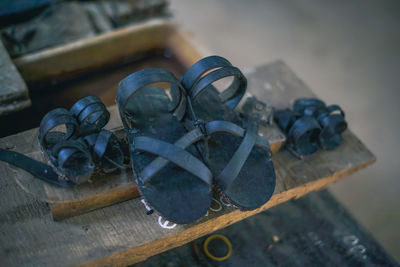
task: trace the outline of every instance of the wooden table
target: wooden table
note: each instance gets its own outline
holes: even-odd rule
[[[138,267],[157,266],[228,266],[232,267],[253,266],[371,266],[398,266],[398,264],[348,212],[326,189],[318,192],[314,192],[297,200],[292,200],[223,229],[215,232],[226,236],[232,243],[233,251],[230,258],[222,262],[211,261],[202,250],[202,244],[205,238],[199,238],[191,243],[160,254],[152,257],[145,261],[134,266]]]
[[[85,265],[114,266],[124,266],[145,260],[149,257],[183,244],[261,212],[273,206],[304,195],[312,191],[318,190],[352,173],[375,162],[375,157],[349,129],[344,134],[344,144],[333,151],[320,151],[304,160],[298,160],[286,151],[281,151],[273,156],[277,177],[277,183],[274,194],[269,202],[257,210],[243,212],[221,202],[219,196],[215,195],[215,200],[207,216],[194,223],[185,225],[174,225],[167,222],[156,214],[146,215],[147,210],[140,198],[135,199],[58,222],[52,220],[48,206],[25,193],[15,182],[14,178],[16,170],[3,163],[0,164],[0,172],[2,176],[0,183],[0,257],[1,265],[19,266],[23,265],[58,266]],[[246,74],[249,81],[249,93],[247,97],[254,95],[260,99],[279,108],[289,106],[293,99],[302,96],[314,96],[305,84],[282,62],[277,62],[250,70]],[[0,139],[0,147],[12,147],[14,150],[24,152],[26,142],[21,134]]]

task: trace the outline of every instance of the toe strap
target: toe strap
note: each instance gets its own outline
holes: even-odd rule
[[[152,162],[145,168],[142,171],[139,178],[143,184],[146,182],[163,168],[168,162],[172,162],[200,179],[206,184],[211,185],[212,175],[209,169],[198,159],[184,149],[201,139],[203,136],[200,130],[194,129],[180,139],[175,144],[171,144],[158,139],[144,136],[139,136],[134,138],[132,151],[141,151],[150,153],[159,156],[159,157]]]

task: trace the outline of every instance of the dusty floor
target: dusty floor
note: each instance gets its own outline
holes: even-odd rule
[[[400,92],[397,87],[400,81],[400,1],[367,1],[363,0],[351,1],[276,1],[254,0],[250,1],[230,0],[171,0],[171,9],[176,20],[195,35],[207,48],[217,54],[227,57],[236,65],[243,68],[259,65],[281,58],[323,99],[332,104],[336,103],[341,105],[347,113],[350,127],[377,156],[376,164],[332,186],[331,191],[395,258],[400,261],[400,232],[398,228],[400,224],[400,196],[399,161],[397,157],[400,132],[399,113]]]

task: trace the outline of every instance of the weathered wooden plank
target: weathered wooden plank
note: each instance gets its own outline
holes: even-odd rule
[[[133,175],[130,170],[117,172],[109,174],[94,173],[90,183],[86,183],[72,188],[60,188],[46,183],[33,177],[24,171],[10,166],[13,170],[13,176],[20,187],[25,191],[41,200],[50,204],[52,215],[54,220],[59,220],[84,213],[93,210],[138,197],[139,193]],[[14,147],[25,146],[24,153],[30,157],[46,163],[47,161],[40,148],[38,141],[38,128],[4,138],[0,142],[3,147]],[[277,152],[284,141],[284,137],[277,127],[273,126],[264,127],[260,130],[267,133],[265,137],[270,141],[272,152]],[[123,130],[117,107],[115,105],[109,108],[111,120],[105,128],[113,131],[119,136],[125,135]]]
[[[25,54],[34,52],[46,48],[51,47],[73,41],[94,36],[95,32],[88,18],[84,9],[80,3],[75,1],[66,2],[49,5],[45,11],[25,22],[12,25],[4,30],[5,34],[10,38],[3,38],[7,48],[13,58]],[[11,39],[18,40],[13,42],[7,41]],[[24,5],[22,2],[20,5]]]
[[[5,114],[23,109],[30,106],[31,104],[27,87],[9,56],[1,41],[0,42],[0,116]]]
[[[378,243],[345,209],[326,189],[319,192],[311,193],[301,199],[289,201],[273,208],[230,226],[217,232],[226,236],[231,241],[233,250],[231,256],[226,260],[218,263],[208,258],[203,251],[202,246],[205,238],[200,238],[191,243],[160,254],[152,257],[145,261],[136,265],[136,267],[159,266],[222,266],[236,267],[249,266],[376,266],[395,266],[399,265]]]
[[[58,222],[54,222],[46,205],[37,201],[24,192],[17,186],[12,178],[14,170],[4,164],[0,164],[0,173],[4,174],[0,182],[0,250],[6,255],[0,259],[6,265],[14,266],[27,265],[47,265],[68,266],[80,264],[84,266],[123,266],[142,261],[151,256],[181,245],[251,216],[278,204],[322,188],[354,172],[375,162],[375,157],[358,139],[351,131],[347,130],[344,134],[344,144],[332,151],[321,151],[303,160],[298,160],[285,150],[273,155],[277,176],[277,184],[274,194],[269,202],[257,210],[242,212],[230,206],[213,204],[207,216],[194,223],[185,225],[166,225],[163,219],[156,214],[147,215],[145,206],[140,199],[135,199]],[[259,80],[259,84],[278,82],[290,91],[301,90],[300,96],[307,96],[311,94],[303,82],[296,77],[287,66],[280,61],[257,69],[247,75],[251,82],[253,74]],[[26,153],[29,140],[14,149]],[[279,99],[282,106],[289,105],[290,95],[283,95],[286,99]],[[250,94],[257,94],[256,84],[249,82]],[[277,86],[271,86],[273,91],[280,90]],[[214,199],[221,198],[215,194]],[[3,141],[2,146],[6,145]]]
[[[50,204],[53,218],[59,220],[123,201],[139,196],[131,172],[106,175],[97,175],[92,182],[72,189],[61,189],[44,183],[35,179],[25,172],[16,170],[16,178],[19,185],[27,192]],[[110,45],[126,45],[127,40],[133,38],[153,38],[153,44],[161,45],[171,52],[183,67],[188,68],[195,62],[209,53],[196,42],[193,37],[176,29],[174,25],[165,21],[142,24],[140,27],[136,26],[123,33],[114,33],[104,36],[100,41],[95,38],[86,40],[80,45],[59,47],[59,50],[50,49],[31,57],[25,57],[26,61],[21,65],[23,70],[27,65],[40,66],[45,65],[49,62],[64,62],[66,55],[78,56],[85,51],[87,47],[91,47],[90,51],[95,54],[103,53],[104,42],[110,42]],[[277,152],[285,139],[276,126],[260,127],[260,134],[269,140],[272,151]],[[29,139],[29,149],[25,152],[28,156],[45,161],[37,142],[37,129],[25,133],[16,135],[24,141]],[[111,117],[114,121],[109,123],[105,128],[117,130],[122,128],[117,108],[110,108]],[[62,71],[73,72],[79,71],[81,67],[81,61],[75,61],[68,65],[62,64]],[[113,52],[118,49],[112,49],[101,55],[110,60],[118,56]],[[51,79],[53,69],[45,69],[40,79]],[[161,40],[156,37],[159,31],[168,31],[167,39]],[[133,46],[128,49],[133,54],[142,52],[141,46]],[[11,140],[7,145],[12,146],[20,140],[12,136],[5,140]],[[95,68],[92,61],[88,61],[86,67]],[[155,31],[150,36],[147,31]],[[117,133],[123,134],[122,130]],[[155,47],[150,44],[150,48]]]
[[[123,28],[110,32],[98,35],[94,37],[73,42],[68,44],[29,54],[15,59],[14,62],[27,84],[32,83],[56,80],[63,80],[89,70],[92,71],[112,63],[119,62],[125,62],[127,58],[133,57],[155,49],[161,49],[165,48],[166,41],[171,32],[175,29],[175,25],[165,20],[154,20]]]

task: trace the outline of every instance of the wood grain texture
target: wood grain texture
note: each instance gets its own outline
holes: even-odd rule
[[[29,97],[27,86],[10,58],[7,51],[0,39],[0,116],[12,112],[18,111],[25,108],[29,107],[31,105],[31,101]]]
[[[14,62],[24,79],[28,84],[33,83],[68,79],[82,73],[92,71],[117,62],[125,62],[127,58],[133,58],[156,49],[163,49],[171,53],[185,68],[189,68],[193,64],[200,59],[212,54],[204,47],[190,34],[181,30],[177,25],[165,19],[154,19],[147,22],[132,25],[114,31],[101,34],[94,37],[73,42],[56,47],[33,53],[14,59]]]
[[[118,171],[114,173],[107,174],[95,172],[91,179],[91,183],[87,183],[71,188],[60,188],[36,179],[28,173],[20,169],[11,166],[9,167],[13,172],[13,176],[18,185],[26,192],[40,200],[50,204],[52,216],[54,220],[60,220],[88,212],[100,208],[108,206],[140,196],[135,180],[131,170],[122,171]],[[38,141],[38,128],[0,139],[0,146],[6,148],[14,148],[23,146],[23,153],[30,157],[43,162],[49,163],[44,155],[41,151]],[[114,132],[118,136],[122,138],[125,134],[122,125],[117,107],[115,105],[108,108],[111,115],[111,119],[105,128]],[[285,140],[279,129],[274,126],[269,127],[267,139],[270,143],[274,153],[277,152]]]
[[[233,250],[231,256],[226,260],[218,263],[217,267],[270,266],[339,266],[343,267],[364,266],[400,266],[357,221],[356,222],[340,203],[326,190],[311,193],[297,200],[284,203],[216,232],[224,235],[231,241]],[[141,263],[139,263],[134,267],[169,266],[216,267],[216,262],[208,258],[203,251],[202,247],[205,237],[152,257]],[[210,251],[224,253],[224,245],[217,245],[209,245]]]
[[[175,25],[164,20],[157,20],[150,23],[145,23],[127,28],[122,31],[118,31],[97,37],[73,43],[57,48],[26,56],[17,60],[21,68],[32,74],[29,66],[45,68],[38,79],[43,80],[53,79],[55,74],[72,73],[80,72],[84,63],[86,68],[96,68],[97,64],[107,65],[113,60],[118,59],[121,55],[119,49],[109,49],[114,47],[126,46],[127,42],[139,39],[143,40],[130,46],[128,50],[123,52],[130,56],[144,52],[143,48],[154,49],[158,47],[164,47],[169,50],[184,68],[188,68],[199,59],[208,54],[193,37],[177,29]],[[58,188],[40,181],[23,171],[14,168],[15,178],[23,190],[50,204],[53,220],[60,220],[137,197],[139,193],[132,174],[130,171],[104,175],[96,172],[91,182],[70,189]],[[40,149],[37,139],[38,129],[31,130],[2,140],[6,146],[14,146],[21,140],[27,149],[24,153],[31,157],[41,161],[46,162],[45,158]],[[260,128],[260,132],[269,141],[273,152],[277,152],[285,140],[284,136],[276,126]],[[111,119],[106,128],[114,131],[118,135],[124,135],[117,107],[110,107]],[[84,62],[76,59],[89,51],[93,55],[102,55],[103,59],[96,62],[97,58],[91,58],[85,54],[86,59],[91,59]],[[59,71],[50,67],[56,62],[67,62],[59,66]],[[165,39],[159,39],[161,31]],[[70,61],[65,61],[67,57],[71,57]],[[32,83],[36,80],[28,80]],[[148,46],[141,46],[148,43]]]
[[[375,162],[375,157],[359,140],[351,131],[347,130],[344,134],[344,144],[333,151],[321,151],[303,160],[298,160],[286,151],[281,151],[273,156],[277,175],[277,185],[273,196],[269,202],[257,210],[242,212],[230,206],[213,204],[207,216],[192,224],[177,225],[169,230],[160,226],[165,221],[156,214],[146,215],[147,210],[139,198],[135,199],[58,222],[54,222],[47,206],[24,192],[17,186],[13,177],[14,171],[5,164],[0,164],[0,171],[3,175],[0,184],[0,250],[4,255],[0,259],[0,265],[19,266],[23,265],[58,266],[80,265],[85,266],[123,266],[142,261],[151,256],[184,244],[204,235],[225,227],[290,199],[300,197],[308,193],[322,188],[354,172]],[[297,96],[307,96],[312,94],[300,79],[282,62],[276,62],[253,70],[248,76],[250,81],[249,88],[251,94],[260,94],[252,80],[254,75],[259,84],[273,81],[278,82]],[[281,99],[278,92],[273,99],[282,106],[288,105],[293,96],[284,94]],[[29,140],[15,147],[16,151],[26,152]],[[271,91],[282,90],[273,85]],[[6,144],[2,139],[1,147]],[[213,197],[218,200],[219,195]]]
[[[94,37],[73,42],[64,45],[33,53],[15,59],[14,62],[27,84],[55,80],[64,80],[87,71],[92,71],[103,66],[117,62],[123,62],[128,57],[136,56],[155,49],[163,49],[170,33],[175,27],[175,25],[165,20],[155,20],[157,19],[123,28],[110,32],[98,35]]]

